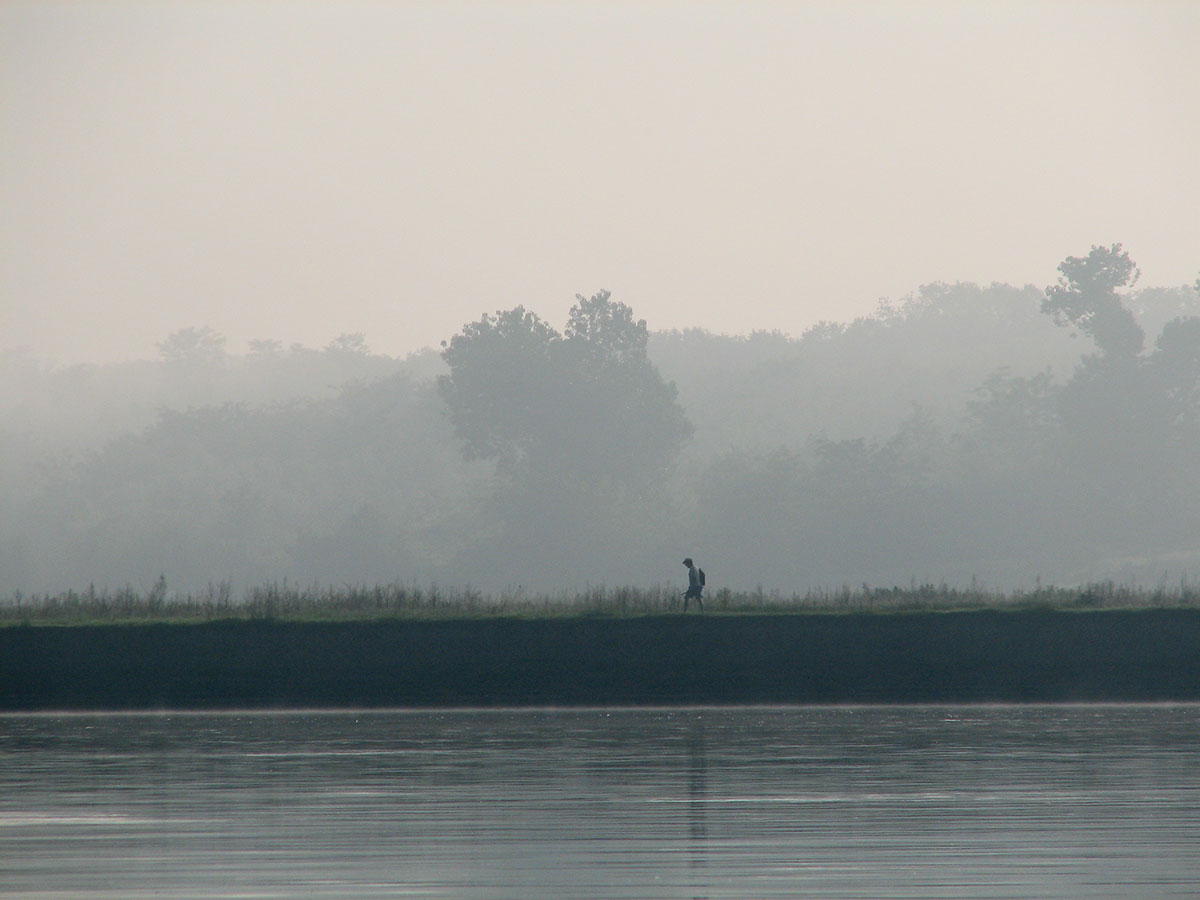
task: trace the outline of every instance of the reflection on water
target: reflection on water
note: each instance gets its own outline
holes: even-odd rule
[[[0,897],[123,898],[461,897],[466,898],[1063,898],[1200,897],[1200,706],[1160,706],[835,708],[0,716]]]
[[[688,794],[689,858],[692,868],[700,868],[703,864],[707,840],[707,812],[705,799],[708,792],[707,777],[707,750],[705,744],[705,717],[702,712],[688,718]]]

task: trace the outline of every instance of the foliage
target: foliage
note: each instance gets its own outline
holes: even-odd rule
[[[664,381],[648,358],[646,321],[633,319],[632,310],[603,291],[590,298],[578,297],[563,335],[523,307],[484,316],[444,344],[443,357],[451,371],[437,380],[467,458],[493,459],[510,475],[551,482],[561,487],[573,483],[604,483],[647,484],[662,476],[691,430],[671,384]]]
[[[224,361],[226,356],[226,338],[208,326],[199,328],[189,327],[174,332],[157,345],[162,359],[165,363],[180,366],[194,366],[201,367],[217,364]]]
[[[339,335],[325,348],[326,352],[364,356],[369,355],[370,351],[363,333],[356,332],[354,333],[343,333]]]
[[[652,335],[650,353],[664,375],[678,384],[681,402],[696,427],[695,439],[684,449],[687,456],[712,458],[732,448],[765,453],[778,446],[803,447],[814,434],[835,440],[887,440],[916,405],[943,428],[957,428],[977,386],[1001,368],[1014,377],[1030,377],[1048,369],[1068,375],[1080,358],[1081,346],[1040,311],[1042,295],[1035,287],[933,283],[889,307],[886,312],[844,324],[821,323],[794,340],[766,331],[739,338],[687,331]]]
[[[532,597],[591,597],[597,610],[642,608],[635,592],[618,600],[597,584],[662,584],[682,578],[678,560],[694,555],[714,580],[707,608],[841,594],[836,585],[992,585],[1009,592],[1042,580],[1071,585],[1108,580],[1129,587],[1173,583],[1200,569],[1200,298],[1190,287],[1130,290],[1135,265],[1118,245],[1066,260],[1051,288],[932,284],[862,320],[816,328],[797,339],[766,331],[733,338],[694,330],[655,334],[605,292],[577,298],[561,333],[521,306],[469,324],[438,353],[400,360],[368,352],[360,335],[342,335],[322,351],[261,340],[246,354],[196,366],[160,362],[55,369],[7,356],[0,386],[0,596],[18,591],[63,598],[84,584],[119,608],[124,584],[139,603],[165,577],[180,597],[239,592],[254,584],[311,584],[297,595],[366,593],[396,583],[477,584],[480,608]],[[1153,339],[1147,351],[1121,335],[1126,314]],[[281,610],[298,589],[264,590],[261,603]],[[1055,317],[1097,340],[1092,353],[1055,323]],[[679,592],[661,588],[663,605]]]
[[[282,572],[296,577],[385,580],[423,568],[433,576],[441,542],[452,536],[480,473],[457,458],[433,390],[398,376],[369,385],[347,386],[337,398],[293,402],[257,408],[242,404],[162,411],[154,423],[139,433],[123,436],[86,455],[51,482],[19,512],[22,530],[40,536],[38,543],[10,547],[9,563],[48,572],[68,583],[143,584],[165,570],[175,580],[194,585],[227,578],[250,584]]]
[[[1058,283],[1047,288],[1042,310],[1054,316],[1056,324],[1075,326],[1094,340],[1102,355],[1109,357],[1126,357],[1140,353],[1145,338],[1142,330],[1117,293],[1117,289],[1135,284],[1140,272],[1120,243],[1108,247],[1093,246],[1087,257],[1067,257],[1058,267],[1061,274]]]
[[[520,306],[505,312],[498,312],[494,318],[486,314],[443,345],[443,356],[451,372],[438,378],[438,388],[449,409],[452,422],[468,459],[497,459],[504,469],[511,471],[540,456],[541,444],[554,426],[547,413],[546,401],[553,364],[553,345],[560,339],[556,332],[536,315]]]

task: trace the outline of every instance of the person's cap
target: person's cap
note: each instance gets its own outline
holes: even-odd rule
[[[693,562],[692,558],[688,557],[683,560],[683,564],[686,565],[691,566]]]

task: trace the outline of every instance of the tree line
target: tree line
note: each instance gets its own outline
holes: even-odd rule
[[[678,580],[680,558],[695,555],[719,588],[803,591],[849,584],[982,583],[1001,589],[1110,577],[1150,583],[1200,570],[1200,287],[1137,289],[1137,267],[1122,246],[1112,244],[1063,261],[1049,287],[936,283],[852,323],[822,323],[796,339],[772,332],[732,338],[687,328],[657,332],[606,291],[576,298],[562,332],[525,306],[483,315],[434,350],[402,360],[371,353],[362,335],[343,335],[319,352],[263,340],[237,357],[211,329],[186,328],[165,339],[156,363],[50,370],[12,358],[3,422],[5,500],[0,516],[0,593],[168,584],[196,592],[208,585],[434,583],[513,593]]]

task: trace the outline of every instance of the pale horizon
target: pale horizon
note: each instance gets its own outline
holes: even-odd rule
[[[1047,286],[1062,258],[1120,241],[1141,267],[1139,287],[1192,285],[1200,269],[1200,4],[1158,1],[1136,3],[445,3],[6,3],[0,10],[0,345],[58,364],[155,358],[157,344],[183,326],[211,327],[239,354],[256,338],[320,348],[342,333],[362,332],[373,351],[398,356],[439,345],[481,314],[522,304],[560,328],[576,295],[607,289],[655,330],[693,328],[734,335],[773,329],[797,336],[820,320],[849,321],[937,281]]]

